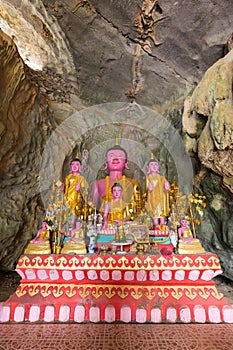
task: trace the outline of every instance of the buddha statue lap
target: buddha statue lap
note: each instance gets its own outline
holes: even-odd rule
[[[32,240],[30,242],[26,248],[24,252],[24,254],[51,254],[50,237],[50,232],[49,227],[47,221],[44,221],[43,220],[41,229],[38,230],[36,237]]]
[[[79,220],[78,222],[76,222],[75,228],[70,231],[72,232],[69,232],[65,233],[65,237],[63,241],[63,247],[61,251],[62,254],[86,254],[87,252],[85,241],[85,238],[84,231],[82,228],[82,224]]]
[[[201,244],[201,243],[198,239],[194,238],[193,237],[192,233],[189,227],[186,219],[182,219],[180,222],[180,227],[178,230],[179,241],[178,246],[178,253],[181,254],[197,254],[204,253],[205,251]]]

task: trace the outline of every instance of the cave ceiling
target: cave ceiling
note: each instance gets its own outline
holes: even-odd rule
[[[201,79],[206,70],[215,62],[225,54],[228,40],[232,33],[232,24],[233,18],[232,1],[172,0],[147,1],[148,6],[156,3],[151,13],[153,22],[146,23],[148,31],[141,32],[135,20],[142,11],[143,0],[123,0],[119,1],[107,0],[36,0],[32,1],[6,0],[0,0],[0,26],[3,31],[10,36],[16,45],[26,65],[37,75],[44,72],[44,85],[42,89],[52,101],[56,96],[60,96],[60,102],[65,102],[61,97],[62,93],[57,93],[61,88],[54,77],[59,76],[63,82],[63,88],[70,95],[78,95],[84,105],[91,105],[106,102],[127,101],[126,93],[132,97],[129,93],[132,87],[132,82],[136,80],[138,90],[133,96],[139,104],[157,108],[183,99]],[[140,61],[134,61],[138,46],[140,45]],[[151,16],[143,18],[144,22]]]

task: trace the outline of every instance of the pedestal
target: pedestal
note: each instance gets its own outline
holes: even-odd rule
[[[111,255],[99,256],[94,254],[85,256],[73,255],[24,255],[20,257],[16,270],[22,278],[21,282],[16,291],[6,302],[0,304],[0,322],[98,322],[102,321],[109,322],[119,321],[124,322],[152,323],[171,322],[196,322],[200,323],[211,322],[215,323],[224,322],[233,322],[233,308],[216,288],[213,279],[217,275],[222,273],[218,257],[214,254],[184,255],[172,255],[169,259],[160,255]]]

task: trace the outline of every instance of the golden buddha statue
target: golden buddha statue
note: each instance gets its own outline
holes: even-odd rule
[[[164,224],[165,217],[169,216],[169,201],[168,192],[170,188],[170,184],[164,177],[159,174],[159,163],[155,160],[151,159],[148,165],[148,175],[146,179],[146,195],[145,193],[146,200],[145,207],[147,211],[153,220],[155,228],[158,225],[160,220],[160,224]]]
[[[49,227],[47,221],[43,221],[42,224],[42,228],[38,230],[36,237],[32,240],[30,242],[26,248],[24,252],[24,254],[51,254],[50,237],[50,232]]]
[[[73,229],[69,232],[65,233],[65,237],[63,241],[63,247],[61,251],[62,254],[86,254],[87,252],[85,241],[85,238],[84,231],[82,228],[82,223],[79,221],[77,221],[74,229]]]
[[[180,223],[180,227],[178,230],[179,241],[178,246],[178,253],[181,254],[196,254],[205,253],[205,251],[201,244],[201,243],[198,239],[194,238],[193,237],[191,230],[188,225],[188,223],[186,219],[181,219]]]
[[[115,146],[109,149],[106,154],[106,165],[104,170],[109,169],[109,174],[106,178],[98,180],[93,184],[92,193],[92,201],[97,209],[103,209],[104,205],[109,202],[113,202],[112,189],[113,184],[117,182],[121,185],[122,189],[122,201],[126,204],[128,212],[132,213],[131,214],[131,220],[137,217],[140,213],[142,209],[142,200],[141,191],[139,183],[135,180],[127,177],[123,173],[123,169],[129,169],[128,164],[126,151],[119,145],[115,145]]]
[[[130,220],[131,213],[130,213],[128,208],[127,203],[124,202],[122,198],[123,194],[123,189],[120,183],[115,183],[112,187],[112,199],[106,202],[107,203],[103,202],[103,207],[105,208],[101,208],[101,211],[103,211],[104,220],[103,223],[103,229],[106,229],[109,225],[113,226],[116,222],[116,221],[121,222]]]
[[[87,199],[88,189],[89,185],[85,179],[81,174],[80,176],[81,165],[81,161],[77,158],[76,158],[71,161],[70,167],[71,165],[71,173],[66,177],[65,184],[65,199],[66,203],[72,210],[72,214],[77,216],[80,218],[83,214],[84,216],[85,200]]]

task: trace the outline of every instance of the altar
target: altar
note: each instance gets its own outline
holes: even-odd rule
[[[159,164],[153,157],[148,164],[148,175],[146,181],[146,189],[143,196],[138,182],[123,175],[123,170],[128,168],[127,152],[117,144],[106,151],[106,168],[110,172],[105,178],[95,181],[90,192],[88,183],[81,173],[81,160],[76,157],[71,162],[71,173],[66,177],[65,184],[58,180],[52,187],[48,208],[41,227],[25,249],[17,263],[16,270],[21,277],[21,282],[16,291],[8,300],[0,304],[0,322],[136,322],[140,323],[185,322],[212,323],[233,322],[233,308],[216,288],[213,278],[222,272],[218,256],[205,251],[195,233],[195,223],[199,222],[193,213],[196,204],[196,214],[202,214],[201,208],[205,207],[205,196],[181,194],[177,185],[169,183],[166,178],[159,174]]]
[[[21,282],[16,291],[8,300],[0,305],[0,322],[7,322],[132,322],[143,323],[182,322],[186,323],[193,322],[203,323],[208,322],[218,323],[223,322],[233,322],[233,308],[216,288],[213,278],[222,272],[218,257],[214,254],[207,253],[196,255],[179,255],[175,254],[168,258],[161,255],[137,255],[133,254],[113,255],[88,254],[84,255],[22,255],[19,260],[16,269],[21,278]]]

